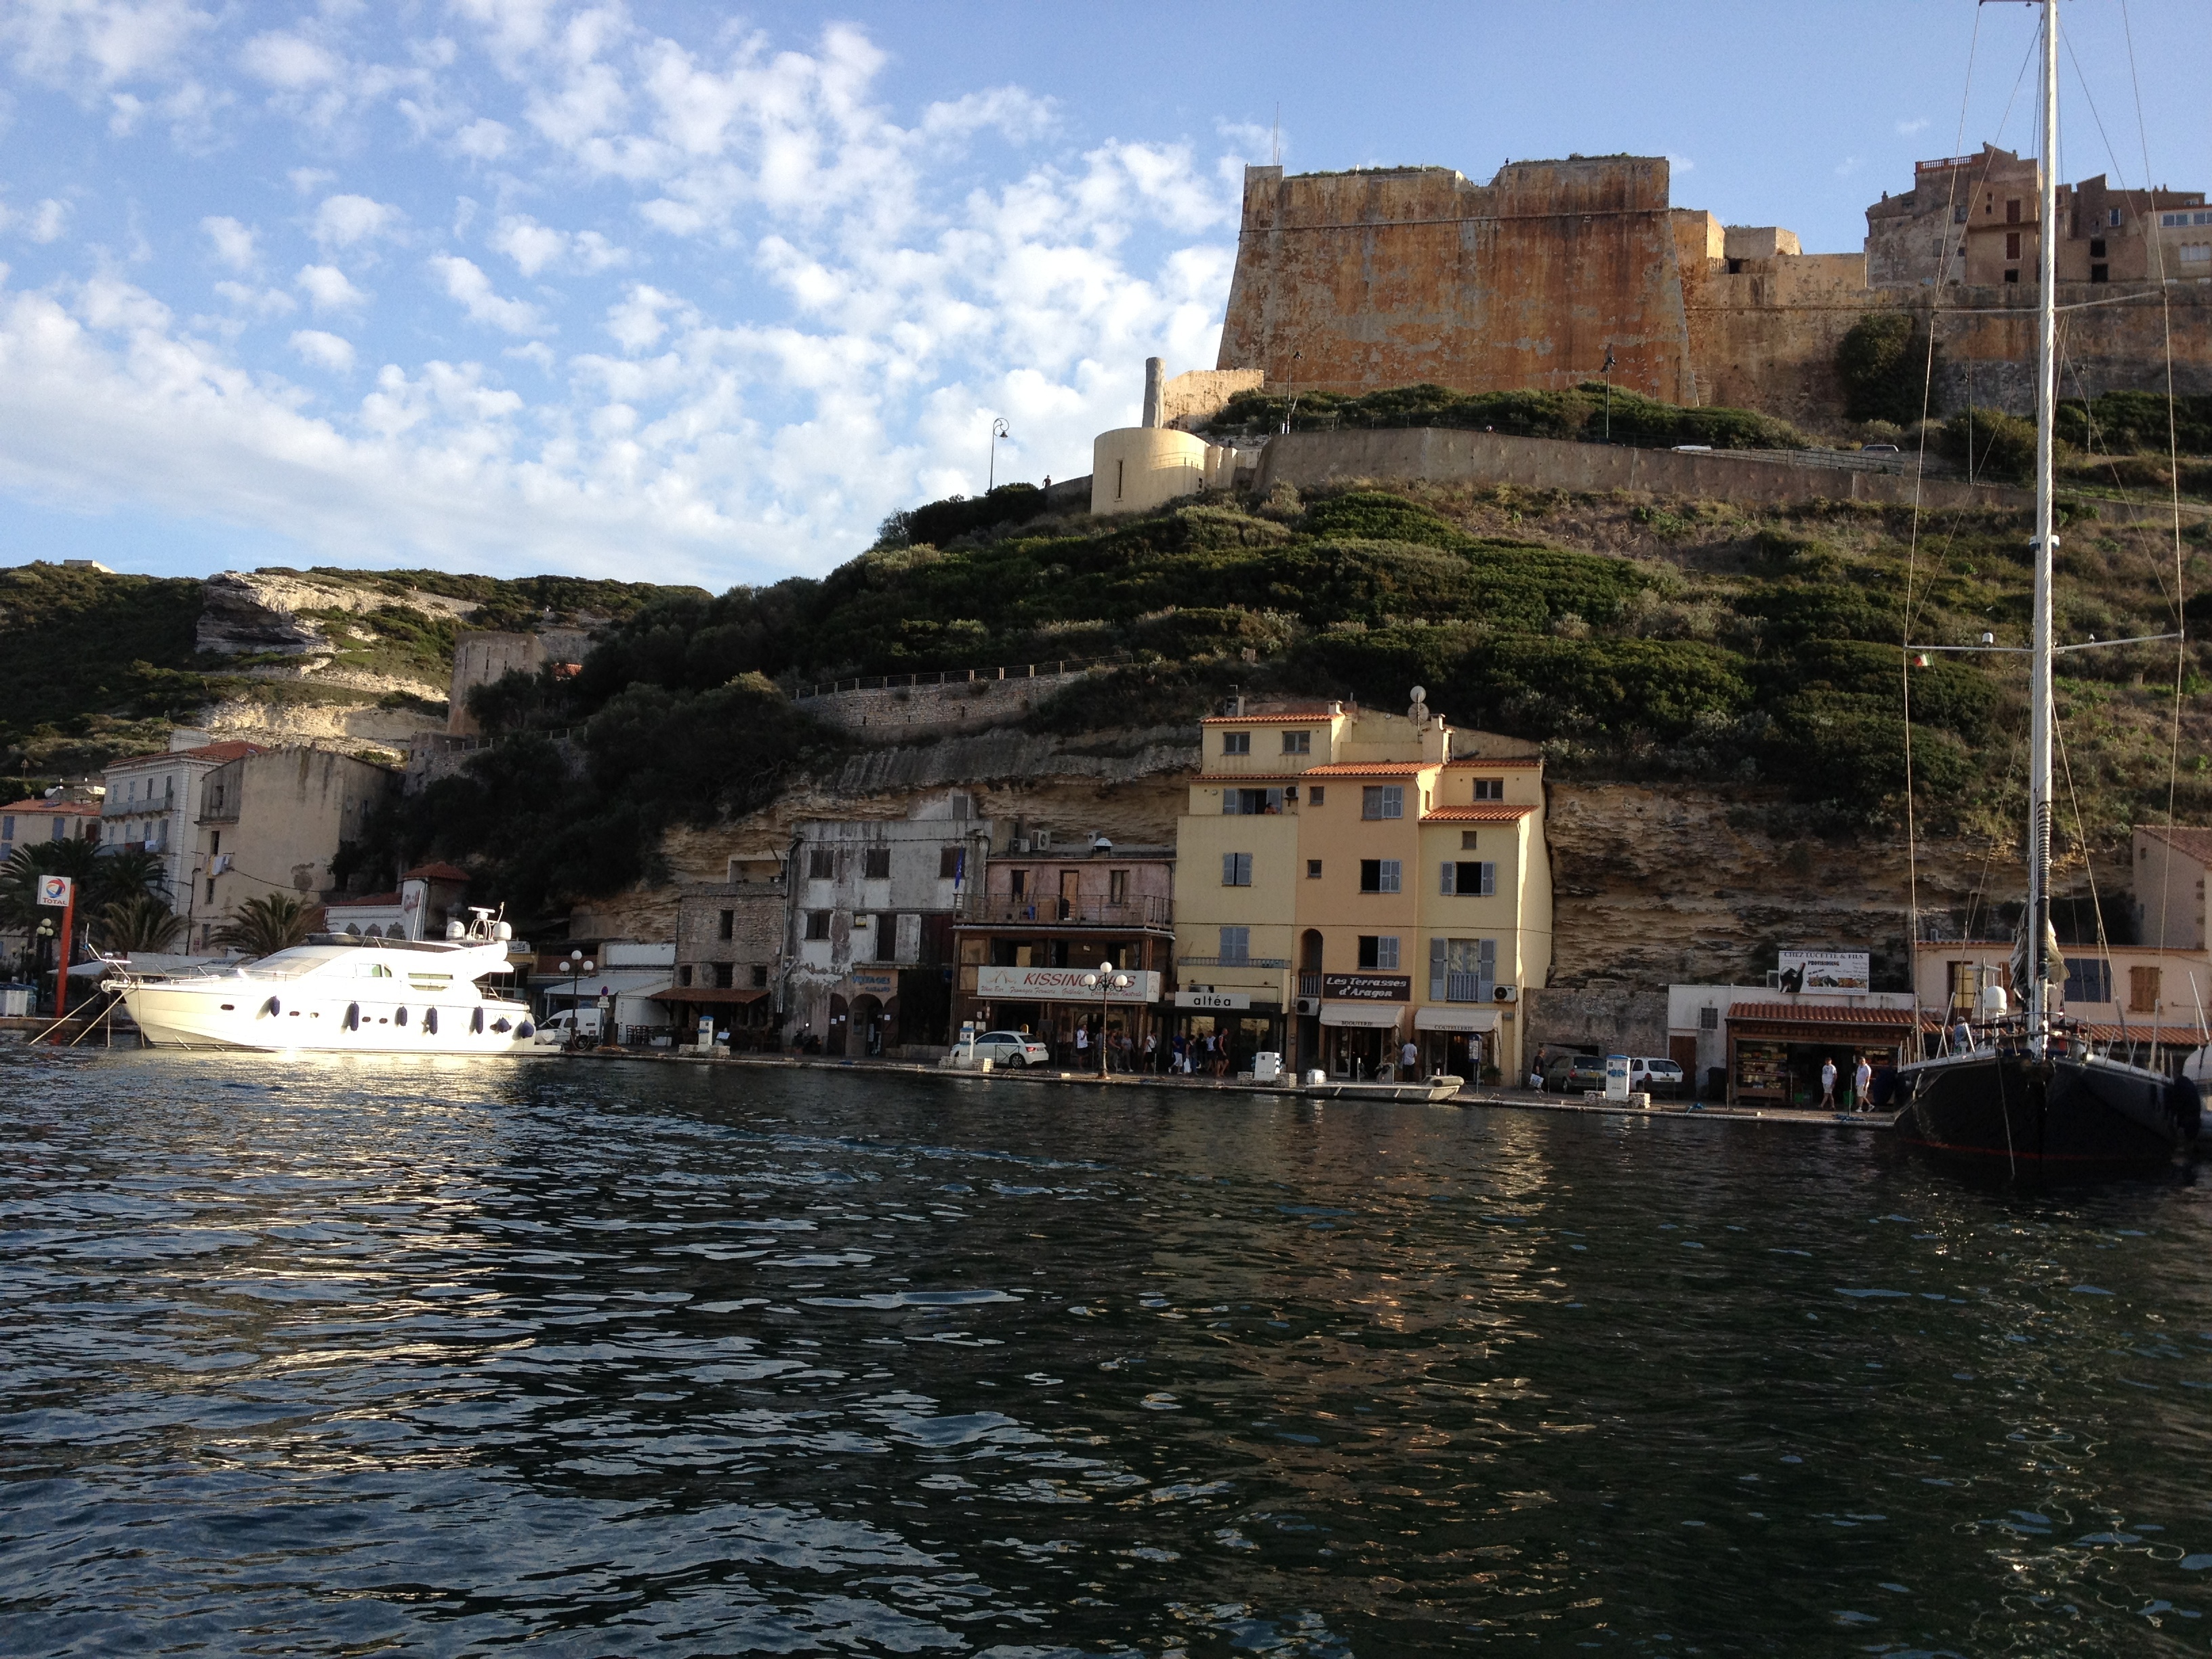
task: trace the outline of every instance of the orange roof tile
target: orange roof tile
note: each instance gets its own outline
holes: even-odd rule
[[[1510,805],[1500,803],[1477,804],[1439,806],[1420,815],[1424,822],[1511,822],[1535,811],[1534,805]]]
[[[1273,713],[1204,717],[1200,725],[1243,725],[1267,723],[1310,724],[1340,717],[1340,712],[1334,713],[1325,708],[1301,714]]]
[[[1334,777],[1374,776],[1377,777],[1410,775],[1441,764],[1436,762],[1405,762],[1401,763],[1331,763],[1310,768],[1300,775],[1324,779]]]
[[[2205,1042],[2202,1029],[2196,1026],[2167,1026],[2130,1025],[2124,1028],[2116,1024],[2086,1024],[2075,1029],[2091,1041],[2107,1043],[2154,1042],[2163,1046],[2197,1048]]]
[[[2138,832],[2160,841],[2201,863],[2212,865],[2212,828],[2182,826],[2139,826]]]
[[[67,802],[52,801],[33,798],[0,805],[0,811],[18,814],[65,814],[82,816],[98,816],[103,810],[100,803]]]
[[[449,863],[437,862],[415,867],[404,872],[402,879],[420,879],[437,881],[465,883],[473,880],[469,872]]]
[[[1462,769],[1492,768],[1540,768],[1543,763],[1542,757],[1528,757],[1481,758],[1468,757],[1456,757],[1446,763],[1450,769]]]

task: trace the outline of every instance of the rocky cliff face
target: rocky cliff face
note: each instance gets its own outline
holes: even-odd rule
[[[198,649],[210,654],[235,656],[278,653],[293,655],[331,652],[335,647],[316,612],[366,616],[382,606],[398,603],[430,616],[465,617],[477,608],[472,604],[410,589],[403,598],[345,583],[283,574],[228,571],[208,578],[197,638]]]

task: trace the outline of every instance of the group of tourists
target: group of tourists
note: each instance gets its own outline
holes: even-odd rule
[[[1157,1054],[1157,1038],[1148,1032],[1141,1045],[1125,1030],[1115,1029],[1101,1033],[1095,1042],[1104,1048],[1107,1071],[1133,1073],[1139,1069],[1152,1071]],[[1087,1022],[1079,1022],[1073,1040],[1074,1068],[1081,1070],[1096,1068],[1098,1051]]]
[[[1206,1075],[1218,1079],[1227,1077],[1232,1058],[1227,1036],[1218,1031],[1211,1031],[1200,1036],[1179,1033],[1172,1040],[1170,1072],[1182,1075]]]

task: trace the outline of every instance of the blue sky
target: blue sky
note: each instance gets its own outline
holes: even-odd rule
[[[1835,3],[1194,6],[896,4],[738,10],[702,3],[448,0],[297,4],[211,0],[0,0],[0,561],[75,556],[163,574],[283,562],[578,573],[724,586],[824,571],[861,549],[888,511],[983,483],[992,416],[1010,422],[1000,477],[1081,473],[1094,432],[1134,420],[1144,356],[1211,368],[1231,275],[1241,171],[1276,142],[1291,170],[1430,161],[1486,179],[1504,160],[1621,150],[1674,157],[1674,200],[1736,222],[1789,225],[1812,252],[1856,249],[1869,201],[1910,185],[1911,161],[1990,140],[2030,146],[2032,9],[2018,4]],[[2069,0],[2066,176],[2106,172],[2192,188],[2212,185],[2202,84],[2208,13],[2200,0]]]

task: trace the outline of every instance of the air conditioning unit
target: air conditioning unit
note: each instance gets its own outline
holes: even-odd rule
[[[1010,853],[1019,854],[1028,853],[1030,849],[1030,842],[1026,837],[1017,836],[1010,838],[1009,848]]]
[[[1318,1015],[1320,1010],[1320,999],[1300,997],[1296,1000],[1296,1012],[1301,1016]]]
[[[1502,983],[1495,986],[1493,989],[1493,1001],[1501,1004],[1510,1004],[1517,1001],[1517,986]]]
[[[1049,849],[1052,843],[1052,833],[1045,829],[1034,831],[1031,840],[1035,850],[1041,852]]]

